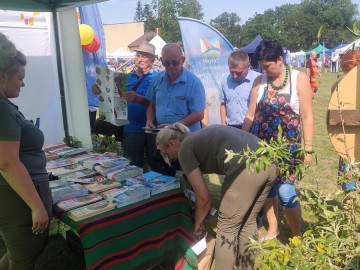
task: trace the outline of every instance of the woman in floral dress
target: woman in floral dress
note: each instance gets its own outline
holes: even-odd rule
[[[279,199],[284,210],[284,214],[294,236],[301,235],[302,218],[301,211],[301,206],[295,190],[295,185],[299,177],[295,172],[295,168],[300,157],[297,149],[301,144],[302,138],[304,138],[304,161],[306,166],[312,165],[313,143],[313,122],[312,99],[312,91],[306,74],[290,68],[290,67],[283,62],[283,50],[281,45],[275,40],[263,40],[257,48],[255,52],[254,57],[260,64],[264,73],[255,80],[252,90],[249,108],[243,125],[243,129],[252,133],[268,142],[272,139],[276,139],[279,131],[279,125],[282,129],[283,135],[290,141],[290,149],[293,154],[292,159],[285,161],[290,163],[290,168],[288,173],[279,173],[276,181],[265,203],[264,208],[269,226],[268,230],[263,240],[274,239],[278,234],[278,225],[277,216]]]

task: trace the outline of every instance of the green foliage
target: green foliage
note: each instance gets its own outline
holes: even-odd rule
[[[316,222],[310,224],[302,237],[294,237],[289,239],[289,242],[285,246],[276,240],[271,240],[260,243],[252,239],[251,249],[258,251],[258,258],[262,263],[262,269],[317,269],[321,270],[334,269],[360,269],[360,226],[359,222],[360,210],[360,203],[359,196],[356,191],[349,194],[342,191],[337,192],[335,196],[341,199],[346,198],[340,205],[336,201],[332,200],[330,195],[324,195],[316,191],[312,193],[306,190],[301,193],[304,197],[302,204],[307,210],[312,212],[317,218]]]
[[[232,45],[237,46],[241,44],[239,35],[234,35],[234,33],[238,33],[241,31],[240,18],[236,13],[232,13],[224,12],[214,19],[210,20],[209,24],[214,27],[228,39]]]
[[[72,136],[68,136],[63,139],[63,142],[67,144],[67,146],[75,148],[79,148],[82,147],[82,142],[76,139],[76,138]]]
[[[121,156],[123,152],[122,148],[121,143],[115,140],[115,137],[99,136],[95,134],[92,134],[92,138],[93,150],[96,152],[102,153],[105,152],[112,152],[117,153]]]
[[[249,147],[242,153],[236,153],[231,150],[226,150],[227,157],[225,162],[229,162],[232,158],[238,158],[238,163],[245,161],[247,171],[253,170],[251,164],[255,164],[255,171],[258,172],[262,169],[264,170],[270,166],[271,164],[275,164],[278,172],[278,174],[289,176],[289,169],[292,165],[288,162],[292,157],[291,148],[288,139],[282,135],[282,129],[279,125],[279,129],[277,139],[271,139],[269,143],[261,139],[259,142],[260,147],[256,151],[252,151]],[[303,150],[299,146],[295,151],[295,156],[299,156],[299,159],[295,161],[296,167],[294,172],[297,177],[302,178],[305,168],[301,160],[301,154]]]

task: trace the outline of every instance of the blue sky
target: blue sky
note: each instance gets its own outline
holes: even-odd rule
[[[205,15],[203,20],[207,23],[219,15],[224,12],[235,12],[241,19],[241,24],[245,23],[247,19],[254,16],[257,13],[262,13],[268,9],[273,9],[277,6],[280,6],[284,4],[297,4],[301,2],[301,0],[219,0],[198,0],[202,6],[203,12]],[[97,4],[104,24],[119,23],[132,22],[134,17],[137,0],[111,0]],[[143,4],[147,3],[150,4],[152,0],[140,0]],[[358,4],[360,9],[360,0],[352,0],[353,3]]]
[[[257,13],[262,13],[268,9],[272,9],[278,6],[289,3],[290,4],[297,4],[301,2],[301,0],[219,0],[198,0],[202,7],[204,15],[204,21],[208,23],[212,19],[224,12],[235,12],[241,19],[241,24],[245,23],[248,18],[252,17]],[[104,24],[119,23],[132,22],[134,17],[137,0],[111,0],[97,4]],[[146,3],[150,4],[152,0],[140,0],[144,4]],[[360,0],[353,0],[353,2],[359,4]]]

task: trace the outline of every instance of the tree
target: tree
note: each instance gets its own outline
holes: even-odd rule
[[[210,20],[210,25],[214,27],[215,28],[227,38],[233,46],[239,46],[240,44],[240,37],[241,27],[240,23],[241,19],[236,13],[232,13],[224,12],[214,19]]]
[[[134,19],[132,19],[136,22],[139,22],[144,21],[144,15],[142,7],[142,4],[140,0],[138,0],[137,3],[136,11],[135,12]]]
[[[196,0],[180,0],[178,4],[178,15],[182,17],[187,17],[196,19],[201,20],[203,19],[204,13],[202,13],[202,7],[200,3]]]

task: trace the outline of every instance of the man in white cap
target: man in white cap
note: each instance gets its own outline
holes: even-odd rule
[[[111,124],[107,124],[104,128],[108,130],[100,130],[99,131],[98,126],[101,129],[102,121],[97,119],[94,127],[95,133],[109,135],[109,129],[115,130],[114,134],[116,139],[122,142],[123,150],[123,155],[131,161],[131,164],[143,168],[144,166],[144,155],[147,154],[147,159],[150,166],[154,166],[153,161],[153,154],[156,150],[156,146],[153,139],[149,139],[149,134],[144,133],[144,128],[146,124],[146,113],[149,102],[144,97],[146,94],[151,81],[158,72],[152,70],[153,64],[156,58],[154,45],[146,41],[144,41],[139,47],[134,50],[136,52],[134,61],[135,65],[135,69],[127,75],[127,91],[123,92],[119,91],[122,98],[128,101],[128,116],[129,124],[122,127],[117,127]],[[95,83],[93,86],[93,92],[98,95],[101,91]]]
[[[154,45],[146,41],[144,41],[139,47],[133,50],[136,52],[134,61],[135,63],[135,70],[128,74],[127,92],[122,93],[122,98],[128,101],[128,119],[130,123],[124,126],[123,151],[123,156],[129,158],[132,164],[140,167],[144,167],[144,154],[146,153],[148,162],[151,168],[153,161],[152,157],[156,147],[152,139],[149,139],[149,134],[144,133],[144,128],[146,124],[146,113],[149,102],[145,98],[148,89],[151,81],[157,72],[153,70],[153,64],[156,58]]]

